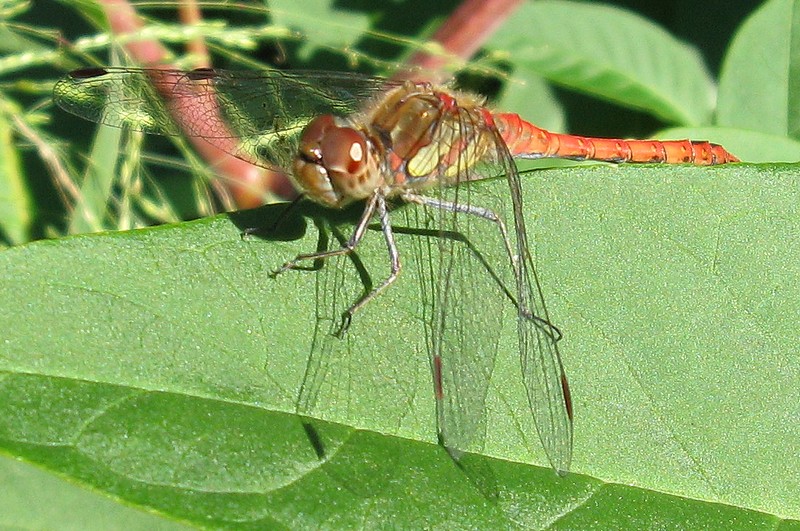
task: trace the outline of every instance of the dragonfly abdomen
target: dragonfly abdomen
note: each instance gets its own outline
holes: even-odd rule
[[[657,163],[711,165],[737,162],[740,160],[720,146],[706,141],[678,140],[661,141],[657,140],[634,140],[595,138],[553,133],[529,123],[514,113],[499,113],[494,115],[495,124],[514,157],[535,158],[553,157],[580,160],[592,160],[612,162]]]

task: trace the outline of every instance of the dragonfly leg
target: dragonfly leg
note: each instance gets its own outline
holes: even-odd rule
[[[508,238],[508,232],[506,229],[506,225],[500,217],[492,210],[474,205],[453,202],[408,192],[401,195],[405,201],[434,208],[476,216],[490,221],[495,224],[500,231],[506,246],[506,252],[517,262],[518,258],[511,249],[511,242]]]
[[[555,344],[563,339],[563,334],[559,328],[546,319],[534,314],[526,308],[522,313],[525,318],[536,323],[543,332],[550,336],[550,337]]]
[[[389,218],[389,214],[385,199],[381,190],[376,190],[369,200],[361,217],[350,239],[339,248],[320,252],[300,254],[270,274],[273,278],[279,274],[299,267],[300,263],[311,260],[324,260],[336,256],[346,255],[353,252],[364,236],[370,221],[377,210],[381,226],[387,246],[391,263],[389,276],[376,287],[355,302],[343,313],[341,325],[335,335],[339,338],[343,336],[349,327],[354,314],[395,281],[399,274],[401,267],[400,260]]]
[[[507,229],[502,219],[492,210],[474,205],[457,203],[438,199],[433,197],[424,196],[409,192],[405,192],[401,197],[406,201],[434,208],[442,209],[450,212],[463,213],[483,218],[496,224],[501,233],[507,253],[512,260],[515,266],[515,271],[519,257],[513,252],[510,240],[508,237]]]
[[[342,337],[349,327],[354,314],[392,284],[398,278],[401,268],[401,263],[390,221],[387,206],[383,195],[375,194],[378,198],[376,207],[382,230],[390,259],[390,274],[380,284],[358,300],[353,304],[344,312],[341,325],[336,335]]]
[[[311,253],[299,254],[292,260],[286,262],[278,269],[273,271],[270,276],[274,278],[279,274],[299,267],[300,263],[311,260],[324,260],[331,257],[343,255],[351,253],[359,243],[363,237],[379,202],[384,202],[383,198],[376,192],[370,199],[350,239],[343,245],[337,249]]]

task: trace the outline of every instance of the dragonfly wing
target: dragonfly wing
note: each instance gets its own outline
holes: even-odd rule
[[[316,273],[316,322],[313,341],[297,400],[297,412],[302,416],[327,419],[359,426],[366,426],[375,431],[395,432],[412,411],[420,369],[413,359],[415,353],[406,346],[396,328],[376,325],[376,319],[387,312],[384,297],[378,297],[353,316],[346,333],[342,334],[343,314],[354,303],[372,291],[378,280],[383,280],[386,256],[379,253],[377,259],[382,266],[373,270],[372,263],[362,262],[359,251],[364,245],[385,248],[380,233],[370,230],[353,253],[341,256],[332,256],[322,260]],[[317,223],[322,233],[318,252],[339,249],[349,238],[332,219],[320,219]],[[412,359],[397,360],[399,355]]]
[[[264,166],[288,168],[296,149],[298,135],[309,120],[321,114],[348,114],[356,111],[371,97],[386,89],[386,80],[356,74],[328,72],[236,71],[202,69],[186,72],[174,70],[122,68],[109,67],[78,70],[62,78],[54,87],[54,100],[61,107],[71,113],[99,123],[163,135],[183,134],[208,140],[234,138],[240,140],[230,151],[232,155]]]
[[[168,108],[156,89],[150,74],[159,71],[142,69],[106,68],[88,68],[71,72],[56,83],[53,90],[53,97],[56,104],[63,109],[73,114],[92,121],[116,127],[125,127],[149,133],[168,135],[178,135],[180,130],[169,114]],[[162,71],[164,77],[172,74],[175,79],[179,79],[180,72],[172,71]]]
[[[567,471],[571,459],[572,439],[572,413],[569,392],[557,345],[560,334],[550,323],[528,245],[519,175],[510,153],[497,130],[468,111],[459,111],[458,122],[444,125],[434,138],[440,139],[439,160],[452,160],[452,146],[461,146],[454,168],[448,168],[445,181],[455,187],[439,186],[439,193],[452,207],[439,209],[439,235],[454,233],[463,235],[472,246],[459,245],[451,238],[440,238],[431,338],[435,380],[437,376],[437,357],[441,359],[442,397],[440,401],[440,424],[446,446],[470,443],[471,434],[482,426],[481,409],[491,375],[505,308],[517,308],[519,358],[530,409],[540,438],[551,463],[559,473]],[[483,194],[473,202],[473,188],[467,181],[504,176],[509,186],[508,195],[496,197]],[[494,243],[489,243],[491,231],[477,231],[477,223],[489,224],[494,220]]]
[[[439,179],[439,186],[433,188],[430,200],[419,200],[427,207],[412,209],[418,215],[417,226],[429,228],[428,238],[417,238],[416,261],[436,400],[438,429],[442,443],[456,459],[465,451],[482,451],[486,429],[486,397],[493,374],[505,312],[513,308],[504,292],[502,276],[511,277],[504,245],[495,224],[469,212],[474,206],[471,186],[447,186],[455,179],[468,181],[474,169],[468,150],[453,158],[454,146],[468,146],[478,124],[470,113],[460,113],[456,123],[442,123],[432,135],[437,141],[435,151],[429,151],[430,162],[419,162],[421,166],[447,161],[448,179]]]
[[[551,464],[559,474],[565,474],[569,469],[572,453],[573,417],[570,392],[557,344],[561,333],[551,324],[530,251],[524,219],[520,179],[511,155],[497,132],[498,162],[503,166],[510,189],[511,211],[514,226],[509,231],[515,240],[512,249],[516,254],[516,271],[519,344],[522,374],[532,415],[541,441]]]
[[[522,314],[519,318],[520,336],[520,345],[522,372],[532,414],[536,424],[540,439],[552,466],[561,476],[569,471],[572,453],[572,408],[569,387],[557,347],[558,332],[549,324]],[[530,271],[521,273],[527,275]]]
[[[480,251],[472,246],[469,236],[472,232],[470,221],[441,208],[414,209],[427,220],[415,222],[417,226],[431,225],[430,236],[416,238],[414,259],[421,292],[421,300],[436,400],[437,420],[440,441],[456,459],[466,451],[478,452],[483,449],[486,427],[486,398],[494,367],[504,306],[489,304],[498,289],[481,258]]]
[[[351,351],[349,338],[340,339],[335,336],[341,317],[341,313],[348,303],[346,299],[351,290],[346,275],[346,257],[334,257],[316,266],[323,268],[316,273],[316,297],[314,334],[301,386],[299,390],[296,408],[299,414],[307,416],[318,416],[331,396],[338,394],[335,389],[336,383],[334,377],[346,377],[346,374],[337,374],[336,364],[346,363]],[[331,234],[321,229],[319,250],[324,251],[335,247],[337,243],[329,241]]]

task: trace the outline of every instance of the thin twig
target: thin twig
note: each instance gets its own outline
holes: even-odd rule
[[[75,204],[80,204],[81,192],[72,180],[68,171],[63,165],[58,153],[52,146],[50,142],[45,141],[28,123],[15,113],[11,113],[12,120],[18,132],[36,148],[40,159],[44,162],[52,176],[64,204],[70,212]],[[89,222],[97,222],[92,213],[85,210],[81,213]]]

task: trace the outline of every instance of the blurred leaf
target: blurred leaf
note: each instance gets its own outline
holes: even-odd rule
[[[38,42],[25,37],[18,32],[13,31],[5,24],[0,24],[0,53],[8,54],[19,53],[26,53],[30,54],[36,52],[44,52],[50,49],[43,46]]]
[[[72,213],[69,228],[70,234],[100,231],[106,228],[107,214],[109,202],[113,200],[112,187],[117,178],[118,168],[117,160],[120,154],[120,142],[123,132],[120,128],[99,126],[96,130],[93,145],[86,162],[86,170],[81,183],[79,199]]]
[[[793,443],[799,438],[800,370],[797,365],[800,257],[800,204],[797,166],[766,166],[622,168],[599,166],[532,173],[524,177],[530,238],[552,317],[566,335],[561,344],[575,399],[576,432],[574,472],[565,479],[524,463],[543,463],[520,382],[514,322],[507,322],[487,403],[489,433],[484,456],[471,456],[458,468],[435,443],[434,407],[414,269],[405,270],[396,284],[358,315],[345,340],[352,343],[354,365],[342,365],[338,378],[352,392],[323,416],[332,423],[313,420],[314,442],[292,412],[314,332],[316,272],[293,271],[269,280],[268,272],[297,253],[317,248],[317,231],[286,221],[279,240],[238,237],[242,227],[269,226],[284,212],[282,206],[166,227],[34,243],[2,252],[0,291],[0,369],[7,373],[0,386],[0,444],[3,450],[129,502],[205,526],[351,527],[392,522],[398,526],[545,527],[554,523],[584,529],[590,521],[603,527],[774,528],[783,518],[800,517],[800,467]],[[369,231],[358,253],[374,279],[386,271],[386,248],[379,232]],[[409,377],[377,388],[353,378],[364,369]],[[503,182],[474,183],[474,200],[503,190]],[[399,251],[408,253],[413,235],[397,233]]]
[[[800,107],[797,94],[800,94],[800,77],[791,62],[793,58],[800,57],[800,50],[793,51],[799,24],[794,14],[800,12],[800,4],[793,0],[768,0],[744,22],[732,40],[721,71],[717,121],[719,125],[756,131],[784,137],[791,134],[797,138],[799,125],[790,121],[800,122],[800,117],[794,117]]]
[[[11,244],[22,243],[28,240],[32,215],[32,206],[25,175],[20,164],[20,157],[14,137],[14,131],[9,121],[8,112],[15,112],[6,103],[0,111],[0,230]]]
[[[541,0],[523,4],[489,42],[489,46],[505,54],[516,70],[529,70],[559,84],[630,107],[647,111],[664,120],[678,124],[699,125],[709,124],[714,103],[714,84],[697,51],[669,34],[648,20],[621,9],[600,4],[557,0]]]
[[[513,76],[505,86],[503,91],[498,100],[496,107],[503,112],[516,112],[539,127],[555,131],[565,131],[565,116],[562,108],[549,84],[540,76],[528,70],[519,70],[514,72]]]
[[[341,9],[329,0],[321,0],[305,1],[302,5],[302,9],[298,11],[298,4],[290,0],[270,0],[269,4],[271,17],[276,24],[282,25],[301,32],[306,38],[299,53],[301,60],[307,61],[311,55],[321,50],[335,50],[342,52],[350,48],[368,31],[370,22],[367,16],[351,10]],[[313,16],[308,15],[313,12]]]

